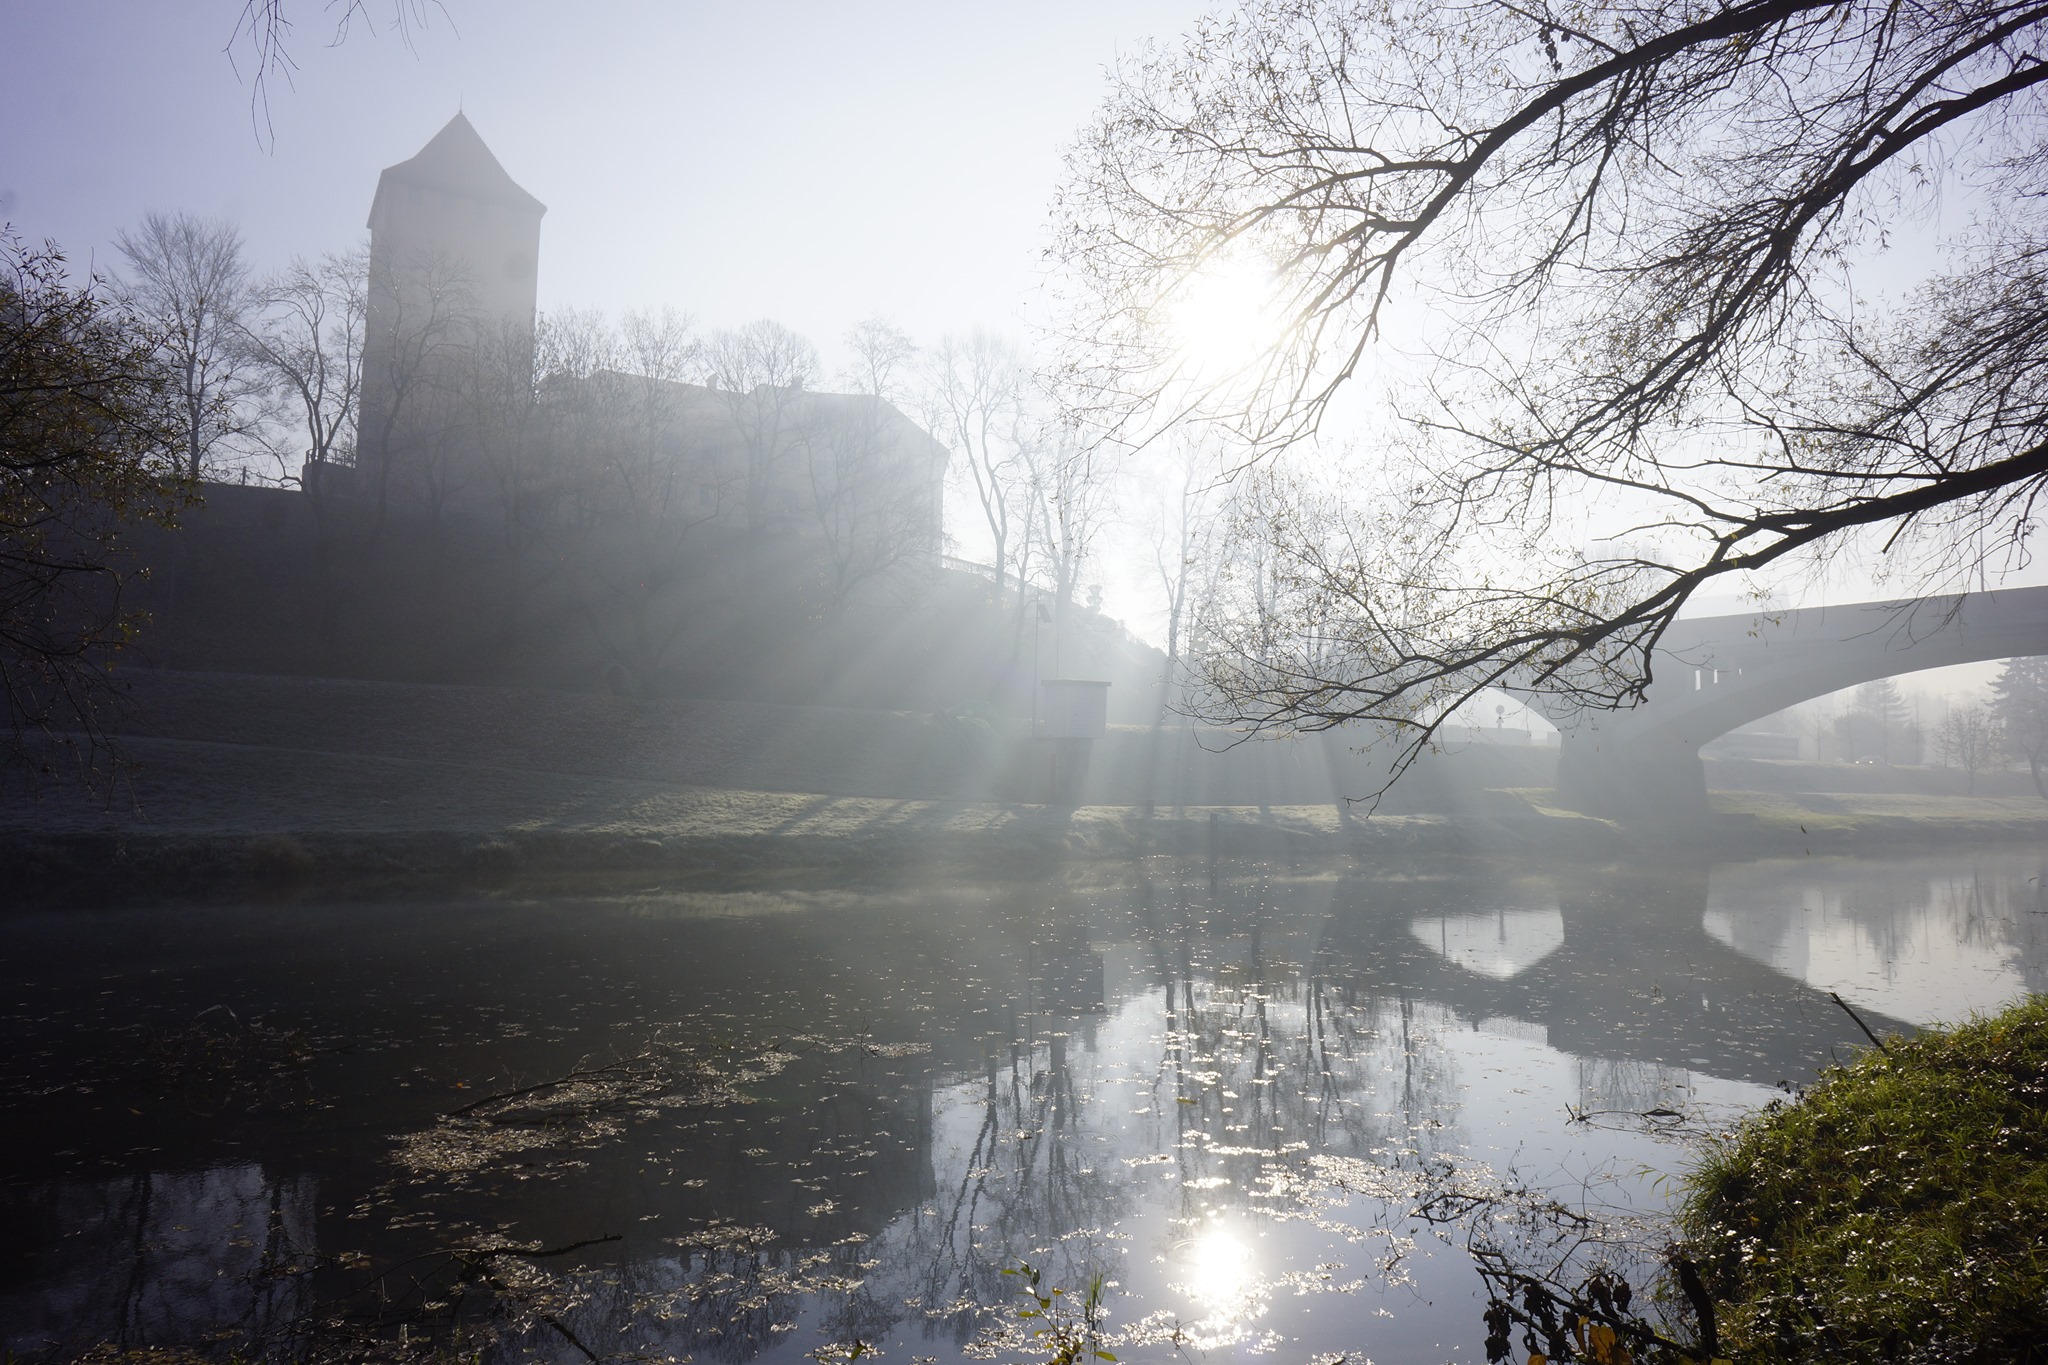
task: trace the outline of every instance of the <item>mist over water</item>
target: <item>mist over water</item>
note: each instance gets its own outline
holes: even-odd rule
[[[1364,1352],[1383,1360],[1482,1360],[1484,1290],[1468,1253],[1475,1236],[1512,1241],[1526,1192],[1596,1216],[1618,1257],[1642,1255],[1688,1138],[1811,1078],[1862,1040],[1832,990],[1881,1031],[1956,1017],[2040,988],[2048,963],[2042,857],[1995,853],[1664,868],[1553,869],[1505,862],[1448,873],[1185,866],[1158,859],[1035,881],[479,896],[437,902],[164,907],[14,916],[9,922],[0,1217],[15,1230],[0,1306],[8,1350],[250,1342],[281,1353],[318,1330],[353,1333],[388,1358],[489,1338],[487,1358],[797,1360],[880,1350],[883,1359],[1045,1358],[1017,1311],[1026,1263],[1069,1310],[1102,1277],[1101,1345],[1125,1360]],[[1477,1199],[1484,1216],[1444,1216],[1446,1189]]]
[[[2048,1326],[2039,1039],[2048,970],[2048,571],[2030,552],[2048,491],[2048,258],[2031,223],[2048,188],[2048,11],[2014,6],[1423,6],[1139,0],[1076,6],[615,5],[594,25],[519,0],[247,0],[240,6],[14,6],[0,230],[0,1365],[448,1365],[452,1362],[1414,1362],[1770,1358],[2035,1358]],[[1948,1050],[1882,1041],[2003,1010]],[[1877,1117],[1835,1102],[1871,1079]]]

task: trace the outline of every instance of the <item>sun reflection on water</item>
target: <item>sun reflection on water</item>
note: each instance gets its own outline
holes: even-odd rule
[[[1213,1218],[1196,1226],[1191,1238],[1175,1244],[1173,1259],[1178,1275],[1174,1288],[1190,1298],[1198,1315],[1189,1339],[1197,1348],[1221,1345],[1241,1340],[1266,1307],[1268,1288],[1253,1241],[1225,1220]]]

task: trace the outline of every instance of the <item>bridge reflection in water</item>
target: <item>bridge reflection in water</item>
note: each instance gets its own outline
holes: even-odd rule
[[[2039,858],[1970,863],[1482,871],[1471,875],[1225,875],[1151,864],[1032,883],[480,901],[432,906],[271,907],[17,919],[5,950],[19,1043],[0,1075],[13,1121],[0,1136],[0,1220],[16,1231],[0,1305],[9,1350],[194,1344],[213,1332],[288,1337],[325,1313],[357,1312],[355,1329],[445,1345],[465,1313],[434,1286],[359,1314],[365,1277],[492,1237],[546,1249],[610,1233],[621,1238],[528,1266],[536,1298],[490,1306],[503,1355],[580,1358],[538,1313],[607,1350],[796,1362],[836,1340],[947,1358],[1002,1327],[1020,1258],[1070,1287],[1105,1268],[1117,1279],[1122,1359],[1174,1358],[1176,1345],[1136,1329],[1150,1313],[1220,1350],[1286,1341],[1290,1353],[1357,1349],[1361,1322],[1388,1359],[1478,1351],[1472,1272],[1455,1248],[1416,1249],[1402,1227],[1331,1230],[1380,1206],[1314,1186],[1323,1158],[1406,1181],[1449,1161],[1513,1159],[1524,1180],[1606,1164],[1669,1168],[1683,1156],[1639,1131],[1571,1124],[1569,1111],[1688,1108],[1706,1097],[1753,1104],[1862,1041],[1827,991],[1844,988],[1874,1029],[1907,1028],[1885,1005],[1910,999],[1914,944],[1953,937],[1950,994],[2013,992],[2048,975]],[[432,1167],[405,1163],[474,1096],[649,1057],[659,1085],[487,1129],[498,1140]],[[262,1026],[242,1046],[297,1035],[310,1051],[275,1078],[197,1071],[180,1032],[216,1004]],[[1893,961],[1895,979],[1857,986],[1847,943]]]

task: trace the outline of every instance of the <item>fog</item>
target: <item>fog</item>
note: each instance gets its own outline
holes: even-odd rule
[[[363,10],[342,43],[332,43],[338,10],[288,8],[290,68],[254,112],[256,55],[230,4],[209,18],[137,2],[81,10],[44,6],[12,17],[12,45],[49,58],[26,63],[0,99],[13,134],[0,188],[0,213],[26,236],[61,241],[81,264],[111,265],[114,235],[149,209],[182,210],[240,224],[259,271],[350,243],[360,234],[379,169],[409,156],[457,111],[472,117],[521,182],[550,207],[540,305],[623,311],[666,302],[722,327],[770,315],[832,347],[858,320],[881,312],[923,337],[984,325],[1017,329],[1041,275],[1042,230],[1062,147],[1099,97],[1105,68],[1143,40],[1182,31],[1201,6],[1162,4],[1036,6],[1029,15],[908,4],[870,15],[808,2],[735,10],[623,4],[584,21],[545,4],[419,6],[401,33],[389,4]]]
[[[1755,275],[1770,306],[1721,317],[1744,246],[1713,247],[1706,182],[1752,194],[1736,76],[1693,77],[1671,153],[1588,174],[1579,143],[1473,137],[1590,61],[1567,29],[1488,5],[1446,14],[1255,7],[1217,18],[1179,0],[995,10],[357,2],[172,8],[129,2],[14,15],[0,242],[0,990],[11,1047],[0,1058],[1,1346],[20,1361],[1349,1359],[1495,1361],[1504,1306],[1603,1292],[1609,1318],[1713,1352],[1714,1325],[1663,1279],[1685,1176],[1716,1137],[1879,1042],[1998,1009],[2048,987],[2048,588],[2028,549],[2042,473],[2026,272],[1987,222],[2029,194],[2021,118],[1964,155],[1829,199]],[[1720,39],[1697,49],[1794,102],[1824,88]]]

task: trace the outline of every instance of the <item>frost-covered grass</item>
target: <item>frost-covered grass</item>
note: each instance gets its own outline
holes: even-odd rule
[[[2010,826],[2016,830],[2048,825],[2048,805],[2032,797],[1947,795],[1916,793],[1785,793],[1713,791],[1709,799],[1716,812],[1751,816],[1770,823],[1802,825],[1809,830],[1857,827],[1906,820],[1941,825]]]
[[[1770,1105],[1712,1151],[1692,1175],[1684,1219],[1691,1250],[1724,1308],[1723,1339],[1744,1359],[1781,1361],[2048,1362],[2048,997],[2035,997],[1990,1018],[1888,1044],[1824,1079],[1797,1101]]]

